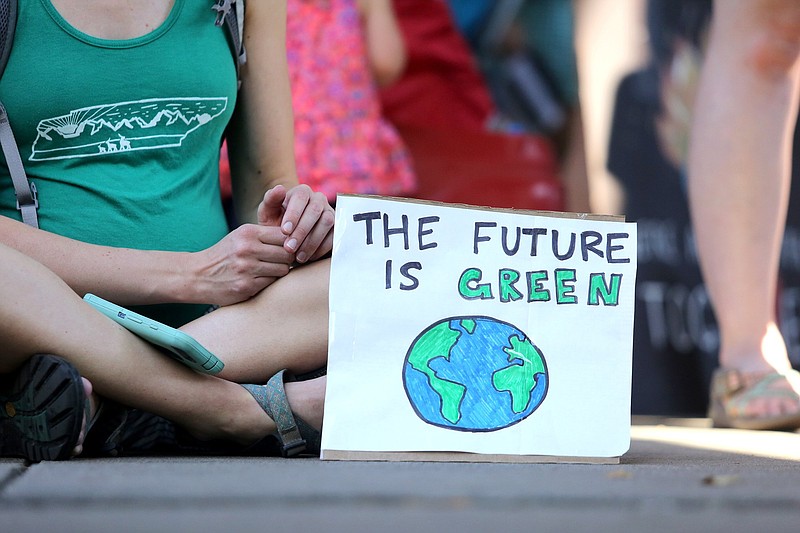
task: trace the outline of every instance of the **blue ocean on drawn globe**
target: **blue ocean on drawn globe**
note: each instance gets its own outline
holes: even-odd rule
[[[414,340],[407,353],[403,370],[403,381],[407,396],[417,415],[427,423],[454,430],[477,432],[493,431],[510,426],[528,417],[544,400],[548,387],[548,373],[543,355],[521,330],[512,325],[490,317],[465,316],[444,319],[428,327]]]

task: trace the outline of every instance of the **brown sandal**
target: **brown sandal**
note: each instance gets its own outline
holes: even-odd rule
[[[749,375],[734,369],[717,369],[712,378],[709,408],[709,416],[714,427],[756,430],[792,430],[800,428],[800,395],[797,391],[800,387],[775,386],[782,381],[800,384],[800,373],[794,370],[784,373],[773,372],[761,375]],[[793,410],[775,415],[759,416],[750,416],[746,414],[747,406],[754,400],[760,398],[781,398],[793,400],[797,407]]]

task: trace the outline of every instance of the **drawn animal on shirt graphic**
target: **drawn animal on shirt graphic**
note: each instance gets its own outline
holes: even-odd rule
[[[226,110],[228,97],[189,97],[185,98],[159,98],[92,106],[74,110],[65,115],[41,120],[37,127],[37,137],[33,144],[29,161],[37,161],[98,156],[122,152],[180,146],[189,134],[209,123]]]

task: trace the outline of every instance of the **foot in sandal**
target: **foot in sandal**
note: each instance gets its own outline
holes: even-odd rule
[[[319,455],[321,436],[320,430],[322,422],[322,404],[314,408],[306,405],[304,411],[308,412],[305,419],[298,415],[298,407],[292,409],[289,404],[284,381],[292,382],[292,378],[288,377],[285,370],[281,370],[264,385],[243,385],[277,426],[276,431],[263,440],[274,440],[281,454],[285,457],[291,457],[299,455]],[[262,447],[264,441],[254,444],[253,449]],[[324,397],[324,389],[321,397]]]
[[[794,370],[787,370],[782,372],[754,373],[743,372],[735,369],[718,369],[714,374],[712,380],[709,409],[709,416],[714,427],[722,427],[759,430],[792,430],[800,428],[800,373]]]

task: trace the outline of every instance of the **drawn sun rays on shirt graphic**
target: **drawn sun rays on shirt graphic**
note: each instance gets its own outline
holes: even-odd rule
[[[180,146],[190,133],[204,126],[222,114],[227,108],[228,98],[189,97],[185,98],[164,98],[133,101],[87,107],[71,111],[67,114],[42,120],[37,127],[37,134],[29,160],[36,161],[100,156],[130,151],[175,147]]]

